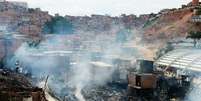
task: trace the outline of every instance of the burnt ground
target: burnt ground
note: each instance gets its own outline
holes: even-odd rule
[[[28,76],[20,73],[16,71],[13,71],[9,69],[5,68],[0,68],[0,101],[22,101],[30,99],[32,99],[32,101],[47,101],[46,97],[45,99],[45,94],[42,88],[39,88],[32,85],[30,80],[31,80]]]
[[[83,88],[81,92],[85,100],[86,101],[127,101],[127,84],[110,83],[108,84],[107,84],[100,86],[96,86],[98,85],[90,86],[92,85]],[[68,89],[68,96],[67,94],[63,100],[61,96],[60,98],[64,101],[79,101],[76,97],[74,93],[75,91],[75,89]],[[58,95],[57,93],[56,95]],[[67,92],[67,89],[66,90]]]
[[[87,87],[82,91],[84,98],[85,96],[86,101],[126,101],[127,88],[127,84],[126,84],[110,83],[108,84],[103,86],[91,87]]]
[[[6,68],[1,68],[0,71],[0,89],[9,88],[29,88],[33,87],[30,80],[29,79],[29,78],[22,74],[11,70]]]

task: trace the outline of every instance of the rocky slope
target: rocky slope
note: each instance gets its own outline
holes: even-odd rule
[[[142,30],[144,30],[144,34],[145,38],[149,40],[150,41],[159,40],[163,41],[167,41],[178,38],[185,38],[187,33],[191,31],[199,31],[201,30],[201,26],[198,22],[197,24],[190,21],[192,17],[194,12],[193,13],[194,8],[187,8],[185,9],[181,9],[163,14],[159,17],[151,21],[149,21],[150,23]]]

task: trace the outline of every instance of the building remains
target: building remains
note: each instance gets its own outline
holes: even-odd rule
[[[22,74],[17,71],[13,71],[8,69],[2,68],[0,70],[0,100],[3,101],[48,101],[45,96],[45,93],[42,88],[34,87],[30,82],[29,78],[26,76]]]
[[[145,99],[149,99],[149,101],[170,101],[171,99],[175,99],[179,101],[183,101],[186,96],[189,89],[194,76],[196,74],[201,72],[200,61],[201,55],[201,51],[198,49],[177,49],[170,52],[169,52],[154,62],[153,61],[143,60],[138,60],[136,69],[132,71],[128,74],[128,100],[131,101],[141,100]]]

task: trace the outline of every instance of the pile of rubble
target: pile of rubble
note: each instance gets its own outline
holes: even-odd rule
[[[1,68],[0,71],[0,101],[33,101],[47,101],[46,97],[45,99],[45,94],[42,88],[34,87],[31,83],[30,78],[28,78],[22,74],[19,73],[5,68]]]
[[[11,70],[6,68],[2,68],[1,70],[0,68],[0,89],[7,88],[28,88],[32,87],[32,86],[28,78],[24,76],[24,75],[17,72],[15,72]]]
[[[107,84],[107,85],[96,87],[98,86],[94,87],[88,87],[84,89],[83,90],[82,92],[84,97],[86,100],[87,101],[125,101],[126,99],[126,91],[125,87],[120,86],[122,85],[115,84],[117,85],[113,84]]]
[[[101,86],[95,85],[90,85],[86,87],[83,88],[80,93],[81,93],[81,94],[85,100],[82,101],[126,101],[127,97],[127,89],[126,84],[106,84]],[[75,88],[71,88],[66,86],[66,88],[63,88],[62,92],[57,93],[56,94],[54,90],[50,92],[54,92],[53,95],[56,95],[59,100],[64,101],[80,101],[76,96],[75,91],[76,93],[76,89]]]

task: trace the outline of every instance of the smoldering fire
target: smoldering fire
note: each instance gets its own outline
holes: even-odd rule
[[[113,76],[118,68],[117,67],[114,61],[115,59],[126,58],[130,58],[130,64],[137,57],[141,56],[136,48],[125,48],[122,43],[118,43],[113,39],[108,39],[108,35],[100,35],[100,39],[96,36],[98,38],[90,41],[85,39],[83,39],[77,43],[78,46],[73,48],[69,48],[72,40],[68,40],[66,43],[64,40],[62,41],[61,37],[67,37],[64,35],[59,35],[55,37],[48,38],[40,43],[37,47],[30,47],[26,43],[22,44],[20,48],[16,51],[14,57],[9,62],[11,66],[9,67],[14,67],[14,62],[19,61],[23,72],[31,71],[33,77],[38,80],[32,83],[37,84],[44,81],[40,79],[45,77],[49,75],[50,77],[48,81],[48,86],[58,98],[62,99],[66,97],[71,96],[71,97],[65,99],[74,99],[73,96],[78,98],[77,99],[81,101],[86,101],[82,93],[82,92],[85,87],[96,87],[105,85],[113,81]],[[123,79],[126,79],[126,72],[124,72],[124,75]],[[129,67],[125,65],[123,68],[125,70]],[[70,38],[74,35],[69,35]]]

